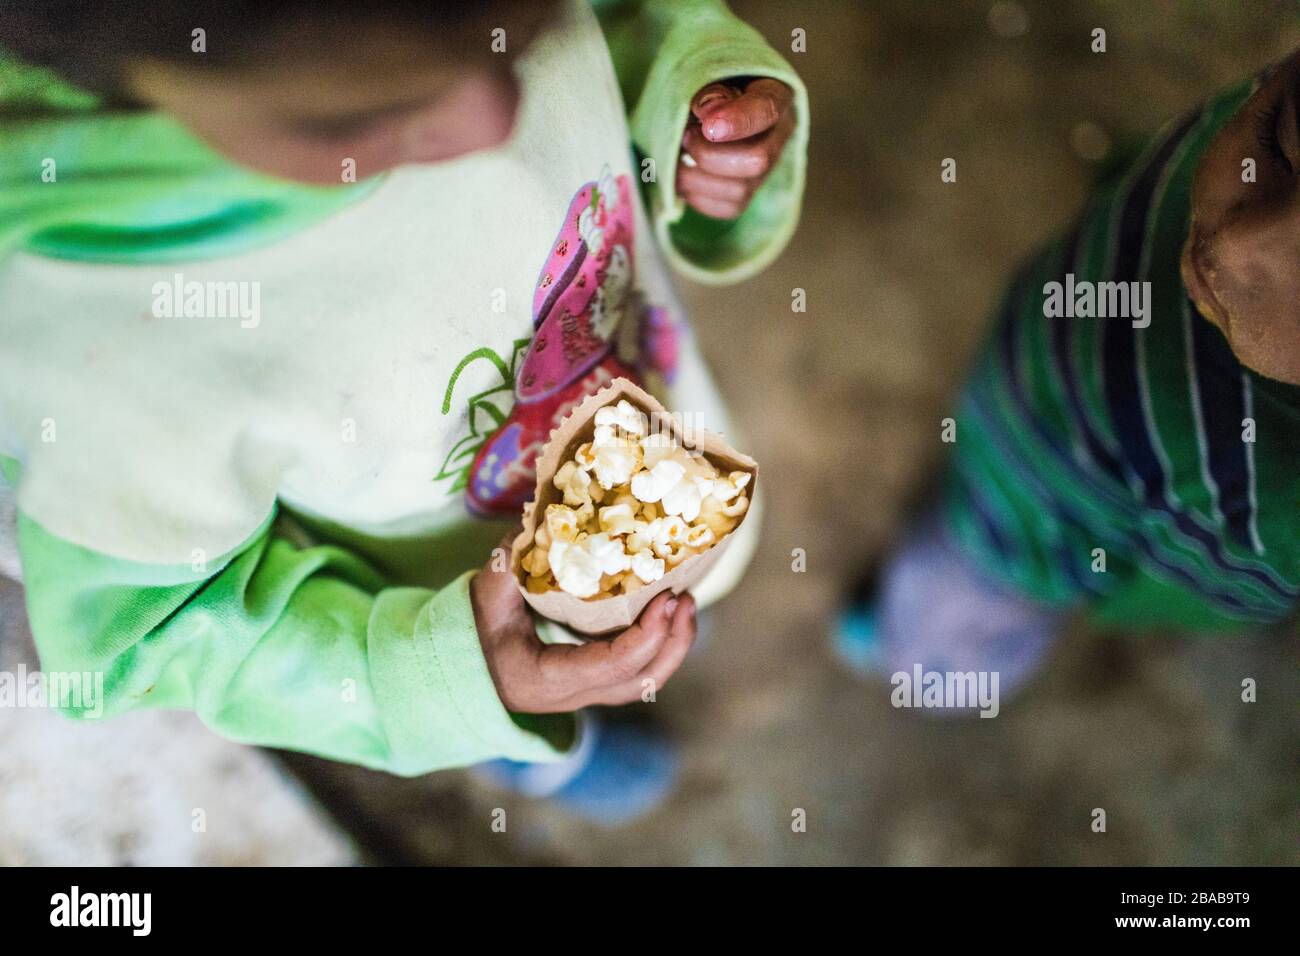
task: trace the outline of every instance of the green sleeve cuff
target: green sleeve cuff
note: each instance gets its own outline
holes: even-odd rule
[[[437,768],[468,765],[503,756],[517,761],[540,762],[557,760],[575,743],[575,727],[572,715],[515,715],[506,710],[498,696],[480,647],[469,592],[471,571],[430,597],[428,590],[413,588],[387,589],[377,597],[370,621],[372,679],[390,749],[388,770],[409,777]]]
[[[631,120],[633,139],[643,153],[655,159],[656,181],[650,185],[649,202],[652,225],[668,259],[677,270],[697,282],[718,285],[741,281],[761,271],[781,254],[797,226],[806,176],[809,109],[806,89],[794,70],[753,29],[725,12],[691,19],[674,28],[652,68]],[[729,222],[711,219],[688,209],[676,192],[675,173],[693,94],[710,83],[740,77],[770,77],[788,85],[795,93],[796,127],[776,164],[742,216]],[[687,29],[689,36],[672,36]]]

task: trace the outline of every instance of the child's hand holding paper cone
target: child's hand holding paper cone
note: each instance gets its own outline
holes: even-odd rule
[[[605,635],[628,627],[660,592],[684,593],[712,569],[747,513],[757,474],[756,462],[730,448],[720,436],[709,432],[688,433],[653,397],[626,379],[618,379],[576,407],[553,431],[539,459],[534,498],[524,509],[523,528],[512,546],[511,563],[524,599],[541,615],[586,635]]]
[[[617,705],[641,700],[648,686],[658,691],[683,662],[696,637],[695,601],[686,591],[712,568],[746,514],[758,466],[711,433],[688,435],[652,397],[626,379],[619,379],[578,406],[553,432],[539,460],[535,498],[524,508],[523,529],[510,544],[511,564],[503,569],[495,558],[471,582],[471,597],[480,641],[497,693],[508,710],[523,713],[568,712],[592,705]],[[531,609],[582,633],[607,638],[582,644],[543,644],[536,634]],[[556,575],[551,563],[564,564],[565,550],[552,544],[577,544],[581,534],[582,558]]]
[[[611,639],[580,644],[543,644],[536,635],[532,618],[512,569],[494,568],[494,560],[471,580],[470,592],[480,641],[496,691],[506,709],[518,713],[563,713],[594,705],[621,705],[642,699],[647,686],[660,690],[686,657],[696,637],[695,606],[692,598],[664,592],[646,606],[636,623]]]

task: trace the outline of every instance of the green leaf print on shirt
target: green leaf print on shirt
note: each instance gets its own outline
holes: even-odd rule
[[[448,381],[441,409],[443,415],[449,414],[455,387],[461,375],[466,369],[480,360],[488,361],[497,368],[501,381],[469,397],[467,413],[470,432],[453,445],[433,481],[455,478],[449,493],[461,491],[467,486],[470,466],[477,452],[487,439],[505,420],[505,413],[491,397],[504,393],[513,400],[513,389],[520,356],[528,348],[531,338],[514,339],[509,362],[487,346],[473,350],[458,363]]]

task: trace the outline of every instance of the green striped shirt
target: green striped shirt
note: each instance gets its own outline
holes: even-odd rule
[[[1057,605],[1089,603],[1104,623],[1208,628],[1281,619],[1295,608],[1300,591],[1300,388],[1260,377],[1238,363],[1220,332],[1197,313],[1180,278],[1179,259],[1187,233],[1192,175],[1210,140],[1251,94],[1254,84],[1242,84],[1163,131],[1128,173],[1095,197],[1074,229],[1029,263],[1016,278],[960,401],[954,464],[946,492],[946,514],[960,542],[988,572],[1026,593]],[[1047,283],[1150,282],[1149,324],[1116,318],[1046,317]]]

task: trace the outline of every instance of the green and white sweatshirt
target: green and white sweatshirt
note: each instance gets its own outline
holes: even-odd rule
[[[286,184],[233,167],[163,115],[114,112],[43,73],[0,60],[0,465],[16,496],[18,542],[33,631],[45,671],[103,672],[106,714],[144,706],[192,709],[222,735],[411,775],[492,758],[550,760],[571,744],[572,719],[508,714],[496,696],[478,641],[467,586],[514,515],[544,429],[582,394],[616,374],[636,374],[705,427],[727,430],[727,418],[673,296],[664,260],[698,280],[737,281],[772,261],[794,230],[803,182],[808,110],[804,88],[786,63],[718,1],[654,1],[570,6],[517,64],[525,96],[512,140],[499,149],[329,189]],[[672,181],[692,94],[714,80],[767,75],[795,88],[799,127],[748,212],[727,228],[684,211]]]

